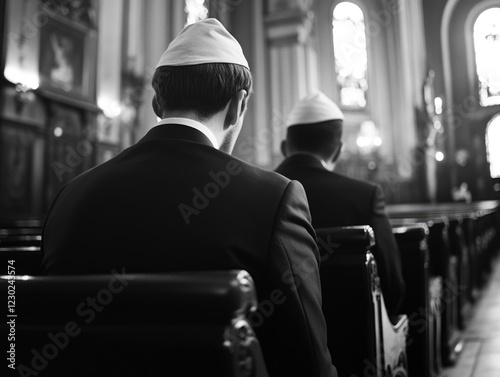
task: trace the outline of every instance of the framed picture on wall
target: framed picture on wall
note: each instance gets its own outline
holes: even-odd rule
[[[39,71],[41,87],[63,95],[82,100],[90,100],[94,79],[95,51],[93,31],[81,25],[65,19],[50,18],[48,23],[41,29]]]

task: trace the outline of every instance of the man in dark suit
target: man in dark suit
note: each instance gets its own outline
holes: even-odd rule
[[[286,158],[275,171],[291,179],[301,182],[306,192],[311,212],[313,225],[316,229],[335,226],[369,225],[373,228],[376,240],[376,246],[373,251],[377,264],[387,310],[391,314],[397,314],[404,296],[405,286],[402,275],[401,258],[387,217],[385,213],[383,193],[378,185],[350,178],[334,172],[335,163],[342,149],[342,131],[343,115],[338,106],[322,93],[318,92],[307,96],[294,107],[287,121],[287,138],[282,144],[282,151]]]
[[[114,269],[131,273],[159,273],[168,271],[246,269],[254,279],[261,308],[252,321],[261,344],[270,376],[331,377],[337,376],[326,343],[326,327],[321,308],[321,295],[318,270],[319,256],[303,186],[274,173],[263,170],[230,156],[241,127],[252,85],[252,77],[240,45],[217,20],[208,19],[186,27],[169,46],[161,58],[151,82],[155,91],[154,106],[162,120],[137,143],[109,161],[86,172],[70,182],[59,193],[46,219],[43,235],[43,268],[49,275],[107,273]]]

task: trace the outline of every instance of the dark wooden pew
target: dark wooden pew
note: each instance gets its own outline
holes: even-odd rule
[[[22,218],[11,219],[1,218],[0,221],[0,228],[5,228],[3,227],[12,228],[41,228],[43,225],[43,219],[37,218]]]
[[[481,202],[476,205],[476,210],[474,213],[477,219],[476,224],[476,247],[479,253],[480,284],[485,283],[492,270],[492,260],[500,251],[500,201],[489,201],[487,202]]]
[[[407,376],[406,338],[408,333],[408,319],[405,315],[390,319],[387,314],[380,286],[376,263],[370,249],[374,244],[373,230],[367,226],[316,229],[321,256],[321,266],[320,270],[323,300],[323,309],[328,329],[328,345],[339,376]]]
[[[42,274],[41,267],[41,255],[40,251],[41,245],[42,223],[38,220],[28,220],[22,221],[0,222],[0,274],[4,274],[7,265],[7,261],[11,260],[15,260],[18,267],[17,272],[18,275],[27,275],[38,276]]]
[[[445,211],[448,215],[460,216],[464,218],[472,219],[474,225],[472,229],[474,233],[472,235],[475,239],[476,252],[479,259],[479,272],[478,281],[480,285],[486,281],[487,275],[491,270],[491,263],[492,259],[498,252],[500,248],[500,201],[490,200],[492,201],[483,201],[470,203],[450,204],[443,204],[439,209]]]
[[[454,363],[462,347],[463,342],[459,329],[459,303],[460,295],[465,293],[465,289],[461,289],[458,279],[458,275],[460,268],[458,264],[459,256],[453,255],[451,247],[450,238],[451,228],[450,223],[446,217],[436,218],[432,220],[423,218],[401,219],[392,219],[391,222],[394,226],[401,225],[403,226],[420,222],[425,223],[429,230],[428,240],[429,256],[429,273],[431,278],[440,277],[442,284],[442,294],[440,299],[441,333],[441,354],[437,360],[437,365],[445,364],[450,365]]]
[[[484,201],[472,203],[407,204],[387,206],[387,212],[392,219],[407,219],[407,221],[418,221],[435,222],[444,217],[448,223],[449,267],[443,271],[444,282],[443,343],[443,361],[448,364],[453,363],[461,346],[460,337],[456,336],[458,329],[464,329],[471,312],[471,307],[491,270],[492,260],[500,248],[500,239],[499,235],[500,223],[500,201]],[[430,246],[432,256],[436,248],[431,241]]]
[[[39,251],[41,245],[42,223],[38,220],[27,220],[23,221],[19,220],[18,221],[6,222],[0,222],[0,249],[13,249],[27,251]]]
[[[457,215],[450,218],[449,236],[451,253],[456,258],[457,266],[456,270],[457,278],[457,290],[455,294],[457,298],[458,310],[458,326],[460,330],[465,329],[466,325],[472,314],[472,301],[476,294],[473,290],[472,275],[473,264],[474,258],[471,254],[472,250],[469,249],[466,233],[468,225],[467,222],[470,220],[469,215]]]
[[[1,292],[15,292],[15,306],[11,314],[18,317],[6,317],[0,326],[5,337],[9,334],[16,335],[11,345],[7,342],[7,358],[14,356],[18,373],[22,368],[25,376],[33,370],[33,375],[55,377],[80,376],[152,376],[160,375],[177,376],[267,376],[259,344],[246,316],[258,307],[252,278],[244,271],[183,272],[158,275],[129,275],[114,270],[110,275],[62,277],[35,277],[10,279],[4,275],[0,280]]]
[[[441,360],[440,355],[441,345],[441,304],[442,278],[438,276],[432,276],[430,269],[430,255],[428,246],[429,228],[425,223],[416,223],[392,228],[402,256],[403,275],[406,283],[406,293],[402,310],[409,317],[409,334],[407,346],[409,369],[409,376],[438,377],[441,372]]]
[[[488,272],[491,271],[491,260],[498,252],[500,248],[500,207],[500,201],[492,200],[468,203],[411,204],[389,205],[387,209],[389,215],[396,218],[407,217],[423,217],[431,218],[446,216],[452,224],[456,221],[461,229],[467,253],[469,287],[468,294],[469,298],[473,300],[478,291],[487,279]]]

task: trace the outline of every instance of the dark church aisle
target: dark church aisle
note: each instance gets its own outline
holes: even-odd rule
[[[476,304],[471,319],[463,333],[464,343],[464,348],[460,357],[456,365],[452,368],[447,369],[443,372],[444,377],[493,377],[500,376],[500,263],[500,259],[497,259],[494,264],[494,271]]]

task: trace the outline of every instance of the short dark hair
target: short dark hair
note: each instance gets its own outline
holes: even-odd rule
[[[329,156],[334,150],[335,144],[341,140],[342,132],[342,120],[331,120],[310,124],[301,124],[289,126],[287,130],[287,139],[288,147],[293,151],[299,151],[313,153],[318,153],[323,156]]]
[[[237,92],[243,89],[249,94],[252,90],[253,80],[250,71],[241,65],[225,63],[211,63],[187,66],[162,66],[157,68],[152,79],[152,86],[155,91],[157,104],[160,111],[187,110],[192,110],[202,119],[209,118],[223,109]]]

